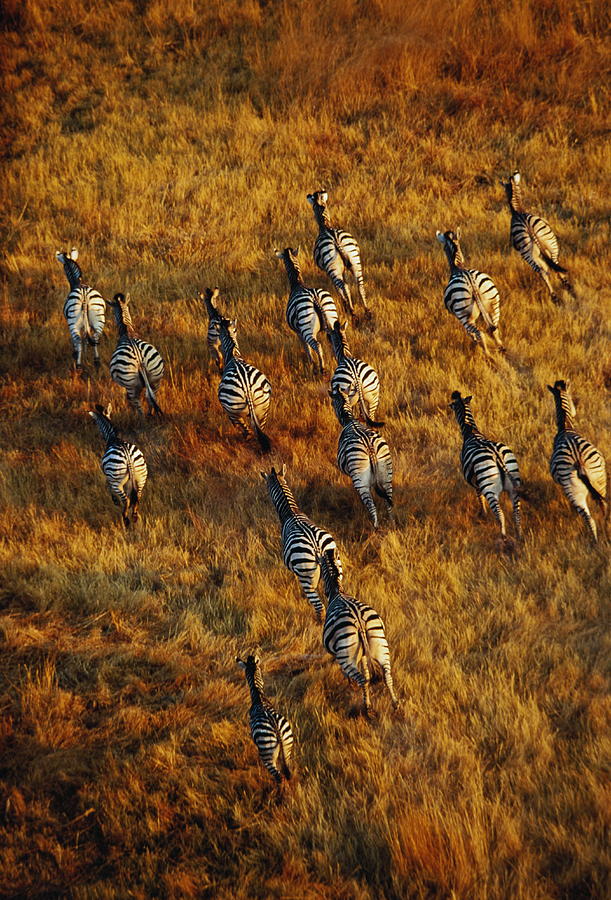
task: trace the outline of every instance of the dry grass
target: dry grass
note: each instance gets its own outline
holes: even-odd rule
[[[594,549],[548,475],[554,411],[545,383],[569,376],[578,401],[578,425],[608,456],[608,224],[605,191],[609,159],[604,137],[606,11],[602,2],[432,0],[406,6],[397,0],[197,3],[190,0],[103,3],[11,1],[3,37],[7,58],[3,241],[1,542],[2,724],[0,891],[4,896],[286,898],[601,898],[608,895],[609,725],[607,544]],[[272,380],[274,395],[268,430],[304,510],[336,534],[346,565],[346,585],[385,616],[402,710],[395,715],[381,689],[373,689],[380,720],[373,726],[347,715],[356,698],[323,652],[319,627],[278,555],[278,526],[259,475],[262,459],[234,433],[219,409],[195,289],[220,284],[224,307],[239,317],[243,350]],[[374,535],[346,480],[333,467],[338,430],[323,385],[304,373],[301,349],[285,325],[286,279],[272,248],[302,244],[307,261],[316,228],[304,194],[323,185],[329,189],[332,215],[359,237],[376,328],[353,335],[354,349],[377,366],[383,381],[380,411],[395,458],[397,519]],[[158,398],[169,414],[164,424],[138,424],[106,373],[115,331],[110,322],[100,378],[73,381],[62,305],[67,286],[54,250],[78,245],[85,276],[106,295],[129,289],[137,327],[163,351],[169,367]],[[525,544],[513,558],[499,552],[494,524],[476,521],[476,501],[458,473],[459,434],[447,404],[453,388],[473,394],[478,424],[514,447],[533,500],[524,510]],[[447,266],[433,232],[461,224],[468,261],[492,274],[502,294],[502,335],[510,353],[495,369],[485,363],[441,304]],[[497,177],[520,166],[530,206],[553,222],[578,298],[554,309],[534,276],[507,246],[508,216]],[[233,658],[256,644],[262,648],[266,686],[294,725],[299,781],[281,805],[249,742],[246,683]],[[123,534],[99,470],[102,442],[85,413],[91,402],[112,399],[119,426],[144,450],[150,469],[139,532]],[[327,286],[309,263],[307,281]]]

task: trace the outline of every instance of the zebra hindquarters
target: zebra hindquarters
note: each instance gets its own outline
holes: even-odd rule
[[[298,579],[303,593],[305,597],[314,609],[317,620],[321,621],[324,607],[317,590],[321,573],[318,548],[315,543],[315,539],[311,540],[304,535],[302,528],[297,529],[294,525],[287,530],[283,530],[283,557],[285,565]]]
[[[375,483],[375,474],[372,462],[366,448],[359,445],[341,447],[338,456],[338,464],[340,469],[351,478],[354,487],[361,501],[370,515],[374,528],[378,528],[378,513],[370,490]]]
[[[382,446],[377,448],[377,459],[374,476],[374,488],[378,496],[385,500],[388,510],[391,511],[393,507],[393,488],[392,481],[393,471],[392,460],[388,446],[385,442]]]
[[[345,677],[350,681],[362,688],[364,705],[367,714],[371,708],[369,689],[370,677],[369,669],[367,665],[357,615],[344,602],[339,607],[335,605],[333,611],[328,608],[323,633],[323,643],[328,653],[335,659]]]

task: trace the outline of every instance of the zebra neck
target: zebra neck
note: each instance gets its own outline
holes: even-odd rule
[[[285,266],[291,291],[300,286],[304,285],[303,277],[300,268],[291,260],[285,259]]]
[[[465,408],[459,421],[459,425],[464,441],[471,437],[483,437],[476,424],[473,415],[469,409]]]
[[[136,337],[136,333],[129,312],[126,310],[119,307],[114,307],[115,318],[118,329],[118,333],[120,337],[126,336],[132,338]]]
[[[330,217],[328,212],[325,207],[325,209],[315,209],[315,217],[321,231],[325,231],[331,229]]]
[[[342,362],[345,359],[352,358],[352,354],[347,344],[344,340],[337,340],[335,337],[332,342],[334,354],[338,363]]]
[[[82,278],[82,273],[77,263],[73,260],[66,260],[64,267],[65,273],[70,286],[72,289],[80,285]]]
[[[242,358],[237,342],[225,331],[221,330],[221,349],[223,357],[225,363],[227,363],[233,358]]]
[[[352,412],[346,408],[342,408],[338,416],[340,425],[344,428],[350,425],[354,425],[356,423],[356,419]]]
[[[277,483],[272,486],[270,494],[280,520],[283,523],[289,519],[293,518],[299,513],[299,509],[290,489],[286,486]]]
[[[263,690],[263,684],[261,675],[258,673],[254,675],[247,675],[247,680],[250,692],[252,704],[255,705],[261,704],[266,699]]]
[[[511,200],[510,198],[509,203],[511,210],[517,213],[524,213],[524,208],[521,193],[521,189],[517,185],[513,184],[512,185]]]
[[[574,427],[571,416],[567,409],[562,404],[562,399],[556,401],[556,420],[558,432],[569,431],[574,430]]]
[[[119,442],[117,431],[109,419],[98,414],[96,414],[95,421],[102,436],[106,441],[108,446]]]

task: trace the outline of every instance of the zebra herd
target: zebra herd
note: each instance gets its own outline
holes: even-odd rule
[[[305,286],[297,249],[287,247],[275,255],[284,262],[289,285],[286,321],[303,345],[307,361],[316,376],[326,372],[321,338],[325,335],[337,363],[330,381],[329,397],[340,427],[337,456],[338,469],[349,477],[375,528],[380,518],[373,494],[384,500],[390,517],[393,509],[393,467],[390,446],[378,431],[385,423],[375,420],[380,398],[380,379],[372,366],[353,355],[333,297],[324,289]],[[285,467],[262,474],[280,521],[284,563],[297,577],[304,595],[323,626],[323,644],[349,680],[362,688],[364,712],[371,715],[370,681],[375,671],[380,670],[393,703],[397,704],[383,622],[376,611],[342,591],[343,569],[334,537],[304,516],[287,484]],[[92,345],[95,367],[99,367],[99,343],[105,324],[105,306],[112,307],[119,337],[110,362],[111,379],[125,389],[128,403],[143,416],[141,397],[144,392],[150,415],[163,415],[155,397],[164,373],[164,361],[156,348],[136,335],[129,308],[130,297],[118,292],[110,303],[83,281],[76,250],[56,252],[71,287],[64,305],[77,373],[82,369],[86,345]],[[207,289],[198,295],[208,315],[207,346],[220,375],[218,399],[229,420],[247,436],[252,432],[264,453],[271,451],[271,441],[265,430],[273,390],[267,377],[243,358],[238,344],[237,323],[219,310],[219,288]],[[507,445],[487,439],[477,427],[471,409],[471,397],[453,391],[450,404],[462,435],[461,466],[466,481],[476,490],[484,512],[489,507],[496,518],[503,542],[510,546],[499,495],[505,490],[511,498],[516,538],[521,539],[520,503],[523,492],[517,459]],[[557,430],[550,462],[551,474],[584,521],[594,542],[598,529],[587,504],[591,497],[602,507],[605,532],[608,513],[605,461],[600,452],[573,428],[575,411],[568,382],[560,379],[548,388],[554,396]],[[499,331],[501,301],[492,277],[478,270],[465,267],[458,230],[435,233],[449,261],[450,277],[443,297],[446,308],[458,319],[474,343],[490,357],[490,339],[500,353],[504,350]],[[307,195],[319,229],[314,246],[314,263],[329,276],[346,314],[358,323],[347,275],[352,275],[365,316],[369,318],[359,246],[352,234],[331,226],[326,190]],[[125,527],[135,522],[148,471],[144,456],[136,446],[121,440],[110,418],[111,406],[96,405],[90,413],[107,445],[101,463],[113,501],[120,506]],[[511,214],[510,236],[513,246],[544,282],[554,303],[561,302],[552,287],[551,272],[558,274],[565,289],[573,294],[567,271],[558,263],[558,243],[550,226],[542,218],[524,211],[519,171],[503,182]],[[236,661],[244,669],[252,700],[250,714],[251,732],[263,762],[278,782],[289,777],[293,735],[287,719],[276,712],[264,693],[260,659],[252,655]],[[326,608],[317,590],[322,579]]]

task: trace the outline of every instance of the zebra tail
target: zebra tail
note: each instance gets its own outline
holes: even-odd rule
[[[313,296],[313,305],[319,321],[320,329],[324,331],[330,330],[331,326],[327,321],[324,311],[320,303],[318,296],[315,293]]]
[[[363,418],[368,426],[374,428],[383,427],[386,423],[382,421],[376,421],[370,418],[367,405],[363,393],[361,380],[357,379],[356,383],[359,396],[359,404]]]
[[[552,259],[539,248],[542,256],[544,260],[551,269],[556,272],[564,274],[568,274],[568,270]]]
[[[159,417],[163,415],[163,413],[156,401],[154,393],[149,382],[145,367],[141,365],[139,368],[139,373],[144,384],[148,401],[151,407]]]
[[[259,423],[255,410],[250,391],[249,389],[247,392],[247,401],[252,424],[263,453],[269,453],[271,450],[271,442],[267,435],[263,431]]]
[[[498,328],[493,323],[487,311],[483,302],[478,288],[475,282],[471,277],[470,280],[473,292],[473,296],[483,320],[490,331],[494,331]]]

